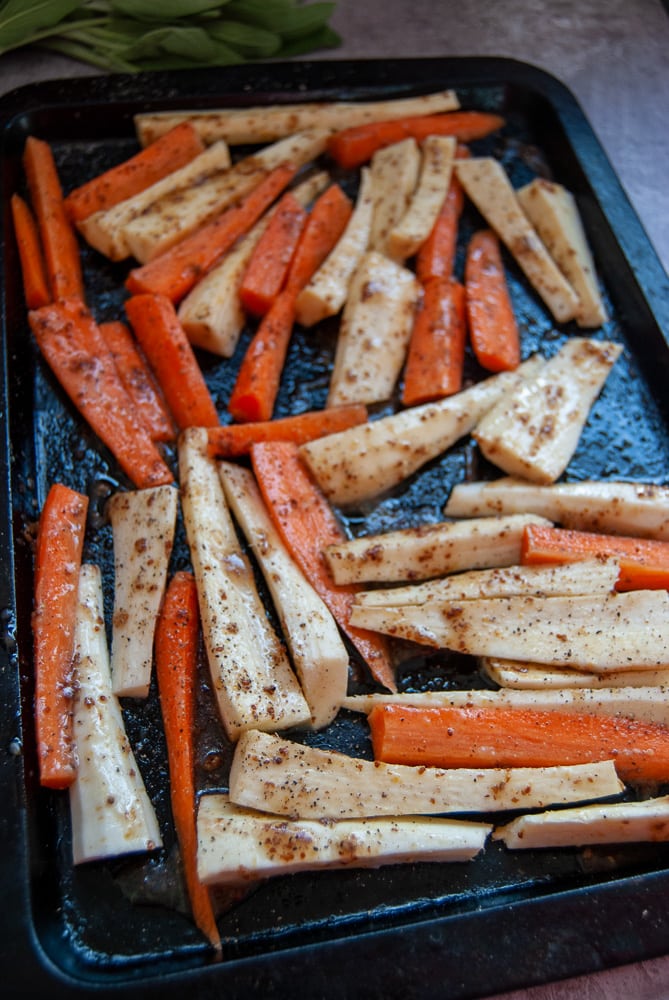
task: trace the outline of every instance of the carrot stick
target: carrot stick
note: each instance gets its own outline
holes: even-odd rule
[[[338,184],[331,184],[316,201],[303,227],[291,261],[283,290],[265,315],[247,349],[228,403],[228,411],[238,422],[263,421],[271,419],[295,319],[296,297],[325,259],[340,237],[352,213],[352,204]]]
[[[252,465],[260,488],[273,520],[292,556],[331,612],[340,627],[360,653],[376,681],[392,691],[396,690],[394,674],[385,641],[375,633],[352,626],[349,621],[354,598],[359,588],[353,585],[335,585],[323,560],[322,551],[326,545],[344,540],[344,532],[332,509],[300,460],[297,444],[280,441],[255,443],[251,449]]]
[[[464,191],[457,177],[452,174],[447,195],[428,239],[423,243],[416,256],[416,275],[423,285],[432,277],[450,277],[453,273],[455,260],[459,221],[464,205]],[[456,152],[456,158],[465,158],[470,155],[467,147],[459,146]]]
[[[76,753],[74,744],[72,703],[74,690],[73,652],[79,577],[88,505],[88,498],[59,483],[51,486],[39,520],[35,565],[34,611],[32,618],[34,649],[35,693],[34,709],[41,785],[59,790],[68,787],[76,777]]]
[[[65,210],[61,186],[51,148],[47,143],[30,135],[25,142],[23,161],[33,208],[35,213],[44,254],[46,270],[53,299],[74,298],[84,299],[83,279],[77,239]]]
[[[367,162],[377,150],[410,137],[420,142],[429,135],[439,135],[454,136],[463,143],[482,138],[499,129],[505,124],[504,119],[495,114],[473,111],[454,111],[441,114],[411,117],[403,119],[370,123],[343,130],[334,134],[328,142],[328,152],[339,165],[346,169],[353,169]]]
[[[172,302],[165,296],[146,294],[133,296],[125,302],[127,316],[142,349],[156,377],[176,424],[180,430],[190,426],[215,426],[220,424],[216,408],[193,350],[179,321]]]
[[[93,178],[70,192],[65,199],[65,208],[71,221],[76,223],[99,211],[104,211],[144,190],[164,177],[188,163],[205,148],[195,127],[190,122],[182,122],[135,155]]]
[[[277,419],[216,427],[208,429],[208,451],[211,458],[231,458],[249,454],[252,444],[264,441],[290,441],[298,445],[366,422],[369,416],[365,404],[347,404],[323,410],[313,410]]]
[[[465,282],[470,340],[478,361],[487,370],[496,372],[516,369],[520,362],[520,344],[518,327],[508,289],[498,238],[492,230],[480,230],[472,236],[467,249],[465,269]]]
[[[11,207],[15,234],[21,267],[25,301],[28,309],[36,309],[51,302],[51,298],[37,223],[28,205],[17,193],[11,197]]]
[[[167,747],[172,811],[192,913],[197,926],[217,951],[221,951],[221,942],[208,888],[200,882],[197,873],[197,847],[195,769],[195,718],[199,624],[197,589],[194,576],[190,572],[178,571],[168,585],[156,630],[155,645],[156,671],[160,703]]]
[[[426,283],[423,290],[423,298],[414,322],[405,368],[402,401],[405,406],[412,406],[454,394],[461,389],[464,363],[466,333],[465,294],[464,288],[458,281],[445,277],[434,277]]]
[[[306,285],[339,240],[348,222],[353,209],[352,203],[338,184],[331,184],[317,199],[309,215],[296,248],[285,283],[285,289],[297,295]]]
[[[307,217],[306,210],[291,193],[287,192],[281,199],[266,229],[256,246],[247,265],[239,290],[242,305],[246,311],[255,316],[264,316],[281,290],[285,280],[291,260]]]
[[[228,410],[234,420],[241,422],[267,421],[271,419],[295,319],[295,295],[285,290],[279,295],[263,318],[246,351],[228,402]]]
[[[68,299],[29,312],[29,323],[41,352],[61,385],[88,424],[112,453],[125,473],[138,489],[172,483],[173,476],[144,427],[124,386],[98,327],[88,309],[77,299]]]
[[[619,562],[620,571],[615,590],[622,591],[638,589],[669,589],[669,542],[626,536],[617,536],[538,525],[526,526],[521,546],[521,562],[526,565],[547,564],[557,564],[596,558],[601,559],[614,558]]]
[[[621,780],[631,782],[653,782],[669,780],[669,727],[626,717],[519,708],[469,708],[404,706],[384,704],[374,707],[369,717],[375,759],[386,762],[447,768],[468,767],[539,767],[575,764],[613,759]]]
[[[171,441],[175,439],[176,433],[169,411],[151,370],[126,324],[120,321],[102,322],[99,327],[122,381],[153,441]]]
[[[223,212],[212,221],[201,228],[143,266],[132,270],[126,282],[126,287],[131,294],[151,293],[164,295],[175,303],[185,296],[191,289],[220,259],[232,246],[237,239],[250,229],[291,180],[297,170],[293,167],[284,163],[268,173],[258,185],[237,205]]]

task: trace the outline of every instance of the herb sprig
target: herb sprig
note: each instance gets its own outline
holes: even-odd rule
[[[109,71],[126,72],[220,66],[271,58],[286,58],[340,45],[342,38],[327,24],[337,4],[333,2],[303,3],[299,0],[159,0],[57,0],[1,0],[0,5],[0,54],[28,45],[38,45]]]

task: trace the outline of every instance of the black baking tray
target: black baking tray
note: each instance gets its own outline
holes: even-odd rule
[[[28,133],[50,142],[66,190],[136,151],[132,115],[143,110],[319,100],[380,99],[457,88],[463,106],[499,111],[508,119],[504,131],[474,147],[502,158],[516,185],[538,173],[558,179],[575,193],[590,238],[611,319],[595,336],[621,341],[624,350],[597,403],[566,476],[666,482],[669,465],[669,416],[666,391],[669,373],[669,281],[584,114],[568,91],[554,78],[528,65],[502,58],[273,62],[201,72],[82,78],[26,86],[0,100],[3,231],[2,254],[2,488],[0,518],[0,667],[2,740],[0,762],[0,882],[3,892],[0,938],[4,996],[99,997],[215,996],[322,997],[478,997],[665,954],[669,937],[669,845],[634,845],[624,848],[512,853],[493,843],[470,865],[415,865],[278,878],[262,885],[222,913],[223,959],[216,964],[184,910],[170,820],[160,719],[154,690],[146,703],[125,703],[127,727],[166,836],[161,856],[71,869],[67,797],[39,789],[33,745],[30,618],[33,526],[49,484],[57,478],[89,494],[91,514],[84,557],[100,563],[109,582],[111,542],[103,504],[113,489],[129,487],[112,460],[87,432],[35,352],[28,329],[9,214],[9,196],[24,189],[20,157]],[[466,440],[377,504],[345,514],[351,535],[439,519],[450,485],[462,478],[493,474]],[[336,327],[325,324],[317,339],[296,333],[277,405],[278,416],[323,404]],[[515,266],[507,259],[512,294],[521,324],[524,357],[537,348],[552,354],[575,329],[556,327]],[[398,674],[401,689],[483,684],[469,662],[403,649]],[[86,284],[97,319],[122,318],[124,265],[112,265],[82,245]],[[223,787],[230,754],[202,684],[199,772],[202,787]],[[344,712],[326,733],[295,738],[370,756],[364,720]],[[199,356],[222,415],[238,362],[250,335],[247,331],[232,362]],[[371,690],[364,671],[353,663],[351,690]],[[182,536],[175,547],[173,569],[189,564]],[[481,221],[470,206],[463,218],[463,236]],[[471,357],[467,359],[467,378],[481,377]]]

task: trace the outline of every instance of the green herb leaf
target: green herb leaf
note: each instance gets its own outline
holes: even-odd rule
[[[280,36],[267,30],[240,22],[228,20],[220,20],[210,24],[207,29],[209,36],[230,46],[242,56],[252,59],[268,58],[276,54],[282,44]]]
[[[331,27],[325,25],[314,32],[285,42],[277,53],[277,58],[290,58],[326,48],[337,48],[341,43],[342,39]]]
[[[214,10],[226,5],[229,0],[158,0],[110,0],[110,4],[113,10],[141,21],[152,22],[158,21],[165,25],[169,25],[173,20],[192,16]]]
[[[27,5],[25,0],[7,0],[0,10],[0,54],[29,42],[34,35],[56,25],[82,5],[83,0],[39,0]]]

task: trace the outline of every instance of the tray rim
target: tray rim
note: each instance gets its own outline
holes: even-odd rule
[[[669,888],[669,870],[619,878],[593,887],[585,886],[489,906],[485,909],[361,933],[348,937],[226,962],[221,966],[179,971],[95,986],[95,996],[114,996],[128,988],[139,998],[178,990],[190,981],[198,986],[198,996],[214,995],[224,985],[237,997],[262,981],[277,991],[298,966],[302,990],[309,996],[318,996],[326,983],[331,987],[344,961],[354,964],[359,993],[374,996],[380,983],[375,970],[403,951],[402,968],[394,964],[393,995],[421,996],[455,978],[453,997],[485,996],[483,980],[500,990],[535,985],[665,954],[666,950],[666,895]],[[315,84],[316,77],[398,67],[399,85],[418,89],[416,82],[406,84],[404,74],[429,67],[457,86],[517,84],[536,91],[552,105],[597,195],[602,209],[649,308],[669,345],[669,302],[666,273],[604,151],[574,96],[556,77],[528,63],[501,57],[461,57],[396,59],[312,60],[238,67],[217,71],[230,86],[261,71],[294,84],[309,77],[312,92],[333,87]],[[8,983],[27,990],[50,989],[54,996],[71,996],[94,985],[71,977],[51,963],[34,931],[29,900],[25,789],[21,756],[5,752],[0,769],[0,788],[11,807],[0,815],[1,882],[7,894],[5,912],[10,914],[0,948],[6,970],[19,975]],[[176,90],[182,103],[192,103],[204,85],[211,86],[212,72],[204,71],[78,77],[28,84],[0,97],[0,143],[3,148],[7,130],[17,118],[39,109],[62,108],[82,99],[81,86],[89,88],[84,103],[174,106]],[[542,968],[524,972],[501,969],[489,956],[477,955],[477,969],[471,969],[471,937],[489,941],[491,934],[508,941],[512,953],[522,926],[525,945],[545,916],[549,925],[559,912],[573,924],[577,911],[590,919],[588,942],[582,942],[581,926],[548,957],[544,952]],[[15,610],[11,475],[8,423],[5,419],[0,457],[0,553],[9,571],[9,582],[0,586],[0,608]],[[12,640],[15,624],[10,613],[4,623],[0,670],[14,680],[13,698],[20,694]],[[0,400],[4,413],[8,400],[4,287],[1,292],[3,347],[0,363]],[[0,710],[5,746],[17,732],[16,705],[6,703]],[[619,914],[632,941],[610,926],[610,913]],[[163,95],[147,101],[141,92],[147,80]],[[601,902],[609,919],[592,924],[593,907]],[[427,956],[431,962],[432,984],[421,981]],[[299,89],[282,92],[289,101],[300,98]],[[378,83],[366,83],[355,90],[385,89]],[[508,925],[515,922],[516,932],[509,940]]]

